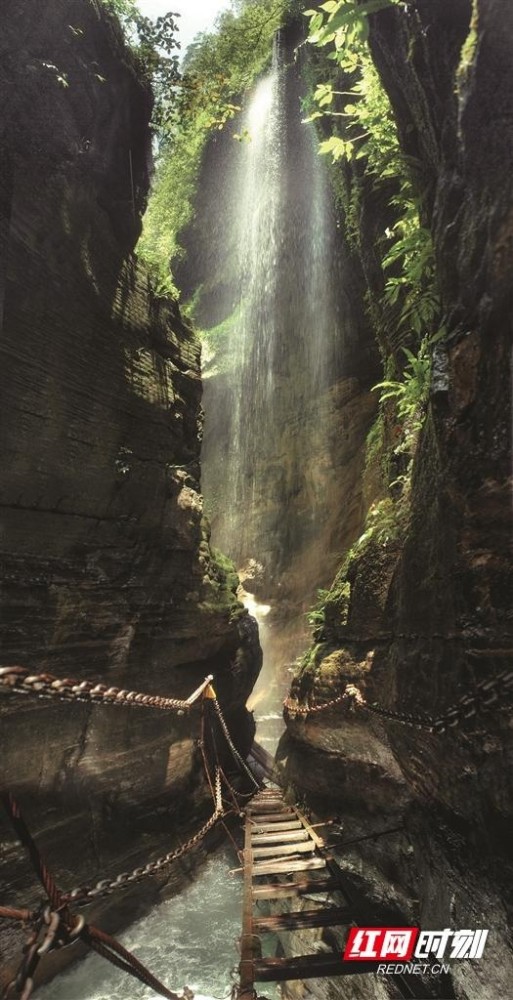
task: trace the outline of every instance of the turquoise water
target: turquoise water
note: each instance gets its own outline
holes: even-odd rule
[[[237,971],[240,958],[238,944],[242,928],[242,902],[243,882],[240,874],[230,874],[238,865],[234,850],[223,846],[198,869],[193,882],[175,897],[164,901],[120,936],[119,940],[158,978],[171,990],[180,994],[185,985],[192,990],[198,1000],[216,1000],[230,997],[232,987],[237,981]],[[33,1000],[153,1000],[158,994],[93,954],[36,992]],[[276,669],[282,658],[282,644],[276,641],[276,633],[265,623],[269,608],[250,600],[250,610],[259,622],[264,653],[264,668],[255,689],[255,715],[258,726],[257,738],[270,752],[274,751],[283,729],[282,701],[289,683],[288,673]],[[271,1000],[279,1000],[281,989],[273,984],[262,984],[261,993]],[[263,943],[265,955],[274,955],[275,941],[271,936],[264,936]]]
[[[237,942],[241,932],[242,902],[242,880],[240,876],[230,876],[229,871],[236,866],[233,853],[224,848],[208,859],[198,872],[194,882],[177,897],[164,901],[147,916],[130,927],[118,940],[131,951],[171,990],[180,992],[186,984],[200,1000],[213,1000],[230,995],[239,958]],[[152,990],[118,970],[96,954],[92,955],[36,992],[37,1000],[148,1000],[157,996]]]

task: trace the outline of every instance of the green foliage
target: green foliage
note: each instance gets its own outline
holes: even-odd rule
[[[479,12],[477,0],[472,0],[472,16],[468,34],[463,44],[460,56],[460,61],[457,73],[457,80],[458,90],[461,90],[465,85],[469,77],[476,53],[478,38],[478,30]]]
[[[136,17],[139,13],[138,6],[136,0],[99,0],[102,4],[121,19],[131,19]]]
[[[420,199],[415,189],[416,163],[403,155],[390,103],[372,60],[367,42],[369,15],[396,5],[397,0],[377,0],[360,4],[353,0],[329,0],[316,11],[310,11],[310,42],[319,47],[331,47],[328,55],[349,82],[347,90],[336,89],[334,80],[319,83],[313,95],[314,107],[308,120],[323,118],[332,122],[333,134],[320,143],[320,152],[331,156],[333,161],[361,161],[366,176],[374,186],[395,185],[396,193],[388,199],[397,216],[395,224],[384,232],[378,249],[384,274],[384,289],[381,303],[369,302],[368,306],[385,352],[395,354],[402,345],[418,346],[423,338],[437,330],[440,308],[431,235],[420,220]],[[356,169],[349,176],[345,209],[349,233],[357,240],[361,193],[360,172]]]
[[[316,603],[307,614],[308,623],[314,630],[314,636],[326,638],[333,637],[339,627],[348,625],[351,597],[351,579],[353,566],[371,549],[375,552],[377,546],[385,550],[397,540],[405,529],[407,517],[407,504],[406,500],[409,488],[409,478],[405,477],[401,496],[397,502],[388,496],[372,504],[367,514],[364,531],[348,551],[340,568],[329,590],[318,590]],[[317,646],[314,652],[308,651],[301,665],[302,672],[315,667],[321,647]]]
[[[165,117],[171,97],[180,81],[179,62],[179,50],[177,13],[168,12],[154,20],[142,15],[136,0],[100,0],[101,3],[117,17],[123,29],[127,42],[132,49],[141,73],[152,85],[155,98],[154,118],[156,123],[160,123]]]
[[[325,606],[326,600],[329,596],[330,590],[318,589],[317,594],[317,599],[316,603],[306,614],[306,616],[308,623],[312,628],[321,626],[324,624],[325,616]]]
[[[426,399],[429,388],[430,374],[430,358],[425,348],[425,341],[416,357],[408,348],[403,348],[408,363],[403,375],[403,381],[388,380],[382,381],[373,387],[373,391],[383,389],[379,401],[384,402],[389,399],[397,399],[397,412],[400,418],[408,419],[419,414],[419,410]]]
[[[400,0],[364,0],[360,3],[356,0],[328,0],[315,10],[309,10],[304,13],[310,17],[310,41],[318,45],[334,44],[336,53],[344,53],[345,67],[356,68],[354,51],[361,43],[366,41],[368,36],[368,16],[393,5]]]
[[[138,250],[163,288],[176,293],[170,274],[170,264],[184,254],[179,241],[180,234],[192,217],[192,208],[203,151],[209,138],[229,124],[240,109],[240,98],[269,62],[274,34],[282,22],[289,0],[236,0],[232,8],[219,16],[215,32],[200,34],[188,50],[184,63],[180,86],[169,92],[159,123],[159,153],[156,178]],[[245,142],[248,137],[234,130],[234,139]]]
[[[384,547],[398,538],[402,521],[400,514],[401,510],[400,505],[393,501],[391,497],[386,497],[371,505],[368,512],[364,531],[357,541],[350,553],[350,561],[355,558],[372,542]]]
[[[386,379],[374,386],[372,391],[381,390],[380,401],[382,405],[390,401],[395,402],[395,412],[399,425],[396,430],[400,435],[394,449],[394,455],[406,454],[410,459],[406,474],[411,477],[412,467],[412,460],[418,437],[426,415],[431,379],[432,347],[439,341],[445,337],[446,331],[443,326],[434,336],[422,339],[417,355],[407,348],[401,349],[407,361],[400,379]],[[398,479],[390,487],[397,486]]]

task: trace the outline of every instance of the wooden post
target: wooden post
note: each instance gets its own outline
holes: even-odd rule
[[[253,996],[254,982],[255,941],[253,933],[252,867],[253,869],[253,862],[251,844],[251,837],[252,825],[246,818],[244,849],[243,853],[244,861],[243,924],[241,943],[240,982],[238,994],[238,1000],[246,1000]]]

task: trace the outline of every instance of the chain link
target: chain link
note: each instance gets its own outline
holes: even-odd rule
[[[403,713],[381,707],[376,703],[367,702],[360,690],[354,684],[348,684],[342,694],[336,698],[318,705],[302,706],[296,701],[289,697],[284,700],[284,711],[293,718],[297,716],[304,717],[326,710],[347,701],[353,706],[362,710],[405,725],[440,735],[474,717],[480,710],[489,709],[498,704],[500,697],[506,695],[513,690],[513,670],[505,670],[495,677],[477,683],[474,692],[465,695],[438,717],[422,716],[411,713]]]
[[[219,703],[216,697],[212,700],[224,735],[232,754],[250,779],[255,788],[259,789],[260,787],[253,774],[244,761],[232,740],[227,726]]]
[[[15,666],[0,668],[0,686],[13,693],[31,694],[43,698],[54,698],[66,701],[78,701],[97,704],[136,705],[160,710],[186,712],[191,708],[193,695],[188,701],[131,691],[86,680],[82,681],[68,678],[61,679],[47,673],[33,674],[25,668]],[[202,687],[195,693],[198,698]]]
[[[93,886],[80,886],[67,893],[62,893],[63,902],[84,905],[92,899],[103,898],[117,890],[138,883],[143,879],[160,871],[190,851],[200,843],[212,827],[223,817],[227,814],[222,805],[221,782],[220,772],[217,767],[215,781],[215,810],[203,826],[187,841],[177,849],[168,853],[155,861],[148,863],[143,867],[118,875],[115,879],[102,879]]]

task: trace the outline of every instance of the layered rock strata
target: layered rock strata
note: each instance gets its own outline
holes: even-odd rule
[[[252,724],[243,708],[259,667],[259,646],[253,623],[234,595],[237,581],[228,564],[212,553],[199,490],[201,414],[200,346],[174,302],[154,297],[147,274],[133,255],[149,183],[151,96],[115,24],[95,0],[41,0],[36,14],[30,0],[5,0],[0,11],[0,156],[1,406],[1,525],[0,662],[69,677],[96,678],[104,684],[184,698],[211,672],[228,721],[243,752],[252,740]],[[212,810],[195,743],[199,735],[199,712],[187,718],[144,710],[37,701],[2,696],[1,782],[18,796],[32,831],[64,889],[130,869],[171,848],[179,828],[183,839]],[[35,879],[2,819],[2,901],[29,906],[38,895]],[[158,884],[134,890],[111,906],[106,926],[114,928],[157,897]],[[21,938],[12,928],[3,942],[2,981],[9,980]]]
[[[436,362],[431,403],[415,461],[409,521],[398,546],[378,546],[354,561],[331,620],[295,691],[324,700],[355,679],[368,698],[396,711],[435,717],[486,678],[492,680],[511,664],[511,391],[510,368],[513,260],[511,234],[513,195],[511,172],[513,121],[511,62],[513,15],[501,2],[475,2],[472,22],[469,2],[427,3],[420,0],[406,9],[382,12],[371,20],[372,53],[396,115],[404,153],[414,158],[422,177],[425,220],[432,232],[448,336]],[[371,901],[402,898],[402,914],[426,928],[490,927],[490,938],[482,962],[452,962],[451,979],[439,995],[486,1000],[508,993],[513,961],[507,932],[513,880],[506,830],[511,822],[511,732],[507,706],[498,696],[488,711],[439,736],[395,722],[373,723],[363,714],[316,717],[311,722],[291,721],[283,748],[289,779],[323,810],[341,812],[348,841],[376,829],[373,811],[378,803],[381,827],[404,825],[403,838],[355,844],[342,853],[342,863]],[[331,983],[329,996],[360,996],[349,987]],[[322,791],[328,763],[335,802]],[[459,55],[466,40],[466,60],[462,66]]]

